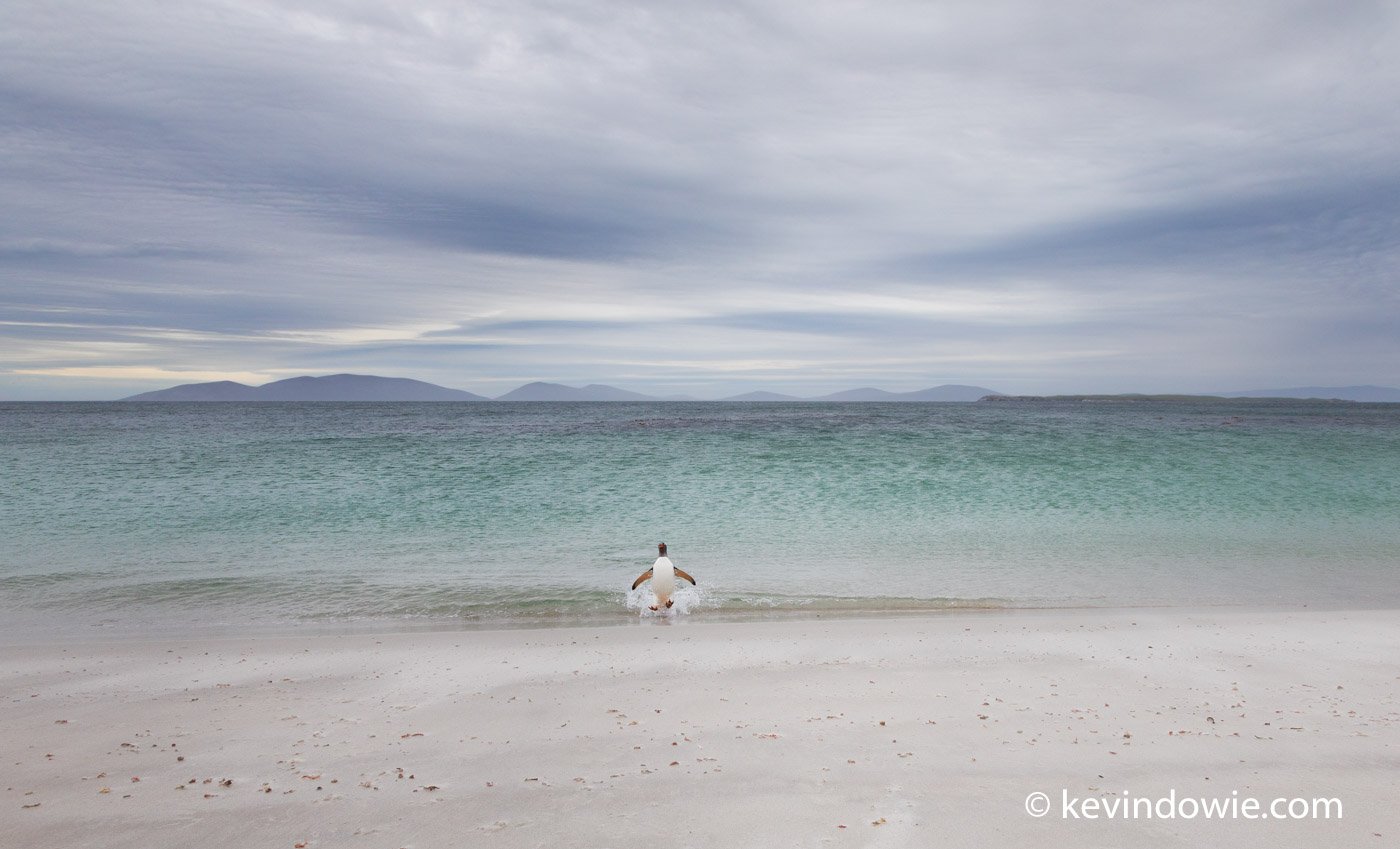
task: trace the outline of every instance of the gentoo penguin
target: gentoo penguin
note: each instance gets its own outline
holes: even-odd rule
[[[675,603],[671,597],[674,591],[676,576],[688,581],[693,585],[697,585],[695,579],[684,571],[676,568],[667,555],[667,545],[661,542],[658,546],[659,555],[651,568],[638,577],[632,586],[633,591],[647,579],[651,578],[651,588],[656,598],[657,603],[650,606],[650,610],[657,611],[661,605],[669,609]]]

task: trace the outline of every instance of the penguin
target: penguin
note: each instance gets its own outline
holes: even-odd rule
[[[651,588],[656,597],[657,604],[650,605],[651,610],[656,611],[662,606],[670,609],[675,602],[671,597],[674,591],[676,576],[688,581],[693,585],[697,585],[694,578],[674,565],[667,555],[667,547],[665,543],[658,543],[659,555],[652,567],[638,577],[632,586],[633,591],[646,580],[651,579]]]

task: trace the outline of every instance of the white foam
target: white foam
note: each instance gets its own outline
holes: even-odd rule
[[[697,586],[682,584],[672,595],[673,606],[669,609],[663,608],[653,611],[650,606],[657,604],[656,595],[650,590],[649,583],[627,592],[625,600],[626,609],[638,611],[640,617],[651,617],[685,615],[698,608],[706,606],[706,594]]]

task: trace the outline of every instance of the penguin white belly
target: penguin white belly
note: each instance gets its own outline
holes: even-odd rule
[[[675,577],[673,564],[668,557],[659,557],[652,566],[651,588],[659,604],[664,605],[671,597],[675,589]]]

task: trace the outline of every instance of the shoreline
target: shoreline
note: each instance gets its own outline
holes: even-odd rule
[[[369,636],[598,629],[784,623],[934,619],[960,615],[983,616],[1043,614],[1108,614],[1141,611],[1176,611],[1186,614],[1231,611],[1248,613],[1329,612],[1371,612],[1400,611],[1400,606],[1284,603],[1262,604],[1235,602],[1201,603],[1142,602],[1102,604],[983,605],[973,603],[947,606],[872,608],[821,608],[801,607],[742,610],[703,609],[663,616],[631,610],[613,615],[598,614],[488,618],[395,617],[350,619],[315,619],[192,626],[187,623],[155,626],[148,622],[71,623],[63,630],[51,624],[62,619],[61,612],[39,616],[29,613],[30,622],[16,625],[0,614],[0,648],[58,645],[267,638],[325,638]]]
[[[1144,846],[1232,843],[1243,846],[1387,845],[1400,831],[1400,665],[1400,610],[1080,609],[957,610],[935,615],[608,627],[435,631],[341,635],[261,635],[0,646],[0,744],[10,758],[3,797],[16,840],[23,845],[146,847],[154,836],[213,848],[250,846],[637,845],[659,838],[689,846],[1039,845]],[[1084,821],[1024,813],[1028,792],[1077,797],[1135,795],[1336,797],[1345,805],[1343,819]]]

